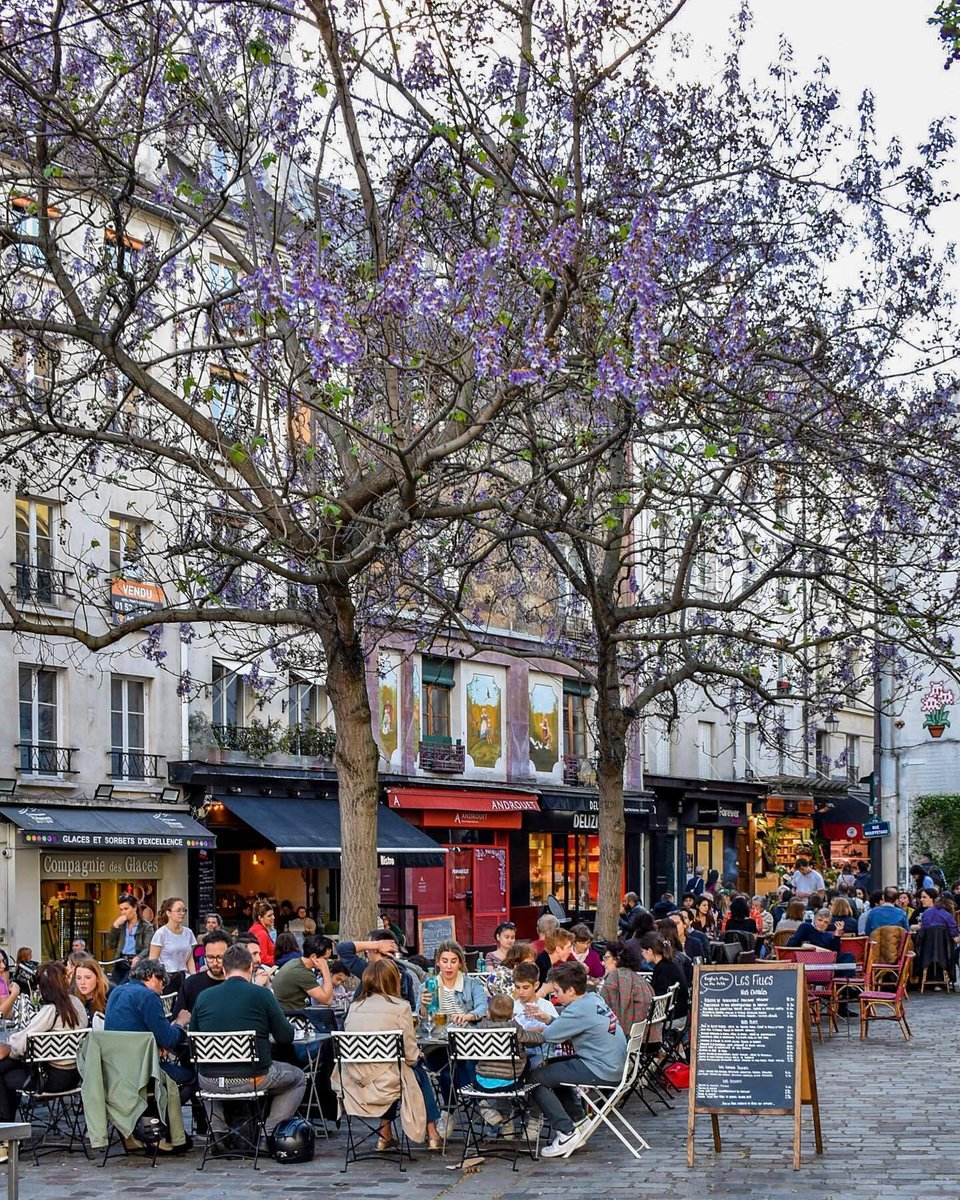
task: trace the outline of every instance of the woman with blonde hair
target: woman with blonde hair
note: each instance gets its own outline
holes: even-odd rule
[[[338,1092],[343,1109],[351,1115],[368,1119],[381,1117],[402,1095],[400,1119],[404,1131],[410,1140],[421,1143],[427,1137],[429,1150],[442,1150],[442,1139],[436,1127],[439,1110],[429,1078],[419,1063],[420,1055],[410,1006],[400,996],[401,982],[399,969],[389,957],[383,957],[369,964],[363,972],[359,994],[350,1005],[344,1024],[345,1032],[377,1032],[396,1030],[402,1034],[404,1059],[399,1075],[392,1066],[381,1064],[340,1064],[333,1080],[334,1090]],[[389,1120],[381,1119],[377,1150],[392,1150],[396,1145]]]
[[[90,954],[83,952],[75,952],[69,956],[68,963],[73,969],[70,987],[70,993],[81,1001],[87,1013],[88,1021],[92,1024],[97,1016],[104,1016],[109,988],[106,976],[96,959]]]

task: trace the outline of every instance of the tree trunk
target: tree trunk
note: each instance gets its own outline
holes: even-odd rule
[[[600,854],[598,891],[594,936],[610,940],[617,938],[625,855],[624,776],[628,722],[621,700],[615,648],[598,646],[598,675],[599,681],[597,706],[599,815],[598,826]]]
[[[341,837],[341,892],[340,931],[348,937],[361,939],[376,926],[379,905],[377,839],[378,771],[379,755],[373,732],[366,682],[364,653],[354,625],[353,605],[348,595],[339,600],[335,631],[323,638],[328,663],[327,686],[336,725],[336,744],[334,762],[338,778]]]

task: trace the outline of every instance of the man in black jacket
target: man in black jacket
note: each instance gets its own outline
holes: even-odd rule
[[[834,933],[830,932],[832,914],[828,908],[821,908],[815,914],[812,922],[802,922],[786,944],[790,947],[798,947],[808,945],[837,953],[837,962],[854,962],[854,956],[847,952],[841,953],[841,944],[840,935],[843,930],[843,921],[839,919],[834,922]]]
[[[399,969],[401,978],[401,995],[409,1004],[413,1012],[417,1011],[419,984],[398,957],[399,946],[392,931],[381,928],[370,932],[364,942],[340,941],[337,946],[337,956],[352,975],[360,979],[367,965],[383,957],[389,957]],[[358,984],[354,999],[359,998],[361,988]],[[361,957],[362,952],[366,954],[366,958]]]

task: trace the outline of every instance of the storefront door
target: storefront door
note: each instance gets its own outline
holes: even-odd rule
[[[472,943],[473,915],[473,881],[474,849],[470,847],[451,847],[448,856],[448,879],[447,883],[448,895],[447,912],[454,917],[457,939],[463,944]]]

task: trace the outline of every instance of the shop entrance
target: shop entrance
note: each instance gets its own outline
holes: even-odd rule
[[[122,894],[132,894],[142,906],[144,917],[153,924],[158,903],[158,881],[161,874],[160,859],[135,854],[125,855],[84,856],[63,851],[41,854],[40,904],[41,908],[41,953],[44,960],[62,958],[69,954],[75,941],[82,940],[88,952],[104,962],[113,956],[107,949],[107,935],[118,914],[117,901]],[[130,874],[119,878],[111,872],[130,869]],[[50,877],[61,872],[60,878]]]

